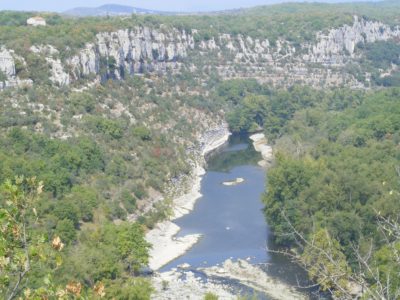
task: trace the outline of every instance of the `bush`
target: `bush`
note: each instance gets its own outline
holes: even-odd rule
[[[124,206],[128,213],[132,213],[135,211],[136,207],[136,200],[128,190],[123,190],[120,197],[120,200]]]
[[[219,299],[218,296],[210,292],[209,292],[205,294],[204,299],[205,300],[217,300]]]
[[[61,240],[67,244],[71,244],[75,240],[77,235],[76,230],[72,221],[67,219],[63,219],[63,220],[58,221],[55,232],[56,236],[57,234],[61,239]]]
[[[7,76],[0,70],[0,82],[3,82],[7,80]]]
[[[139,126],[132,129],[132,132],[133,136],[140,138],[143,141],[147,141],[151,140],[151,131],[147,128],[143,126]]]
[[[134,186],[133,191],[134,195],[139,199],[147,198],[148,194],[143,184],[138,184]]]
[[[121,219],[121,220],[125,220],[127,216],[127,214],[125,210],[121,207],[119,202],[111,202],[109,205],[109,214],[108,216],[110,220]]]

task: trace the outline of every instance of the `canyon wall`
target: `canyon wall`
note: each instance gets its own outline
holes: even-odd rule
[[[59,51],[50,45],[36,45],[31,47],[31,51],[38,55],[44,55],[50,70],[50,80],[59,86],[66,85],[85,77],[97,76],[103,79],[122,79],[129,75],[149,73],[179,72],[182,67],[188,67],[192,70],[200,68],[207,69],[216,68],[223,78],[255,78],[261,81],[277,84],[289,85],[298,82],[303,84],[324,86],[344,84],[352,86],[361,85],[350,74],[342,73],[342,68],[349,62],[354,61],[361,56],[357,51],[357,45],[400,38],[400,27],[391,27],[380,22],[367,20],[355,16],[353,24],[331,29],[326,32],[317,32],[314,41],[296,45],[281,38],[272,43],[267,39],[256,39],[249,36],[224,34],[205,40],[195,41],[196,29],[189,33],[175,29],[140,27],[112,32],[97,33],[94,41],[88,43],[73,56],[62,61],[59,56]],[[7,78],[0,86],[15,86],[21,82],[15,72],[15,51],[2,47],[0,51],[0,69]],[[201,66],[196,65],[190,58],[201,57]]]

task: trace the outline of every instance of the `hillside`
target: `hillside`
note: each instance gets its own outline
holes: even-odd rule
[[[397,0],[373,3],[331,4],[284,4],[209,15],[175,16],[161,15],[157,12],[117,6],[73,10],[82,18],[73,18],[51,13],[39,13],[47,22],[47,26],[29,27],[25,21],[35,13],[0,12],[0,183],[5,183],[1,189],[0,200],[2,212],[28,207],[22,228],[30,228],[29,242],[38,247],[33,249],[32,272],[27,274],[19,293],[28,288],[39,295],[45,278],[50,278],[43,294],[56,295],[56,287],[79,282],[81,294],[91,298],[100,286],[105,286],[108,296],[123,299],[132,294],[139,295],[137,299],[148,299],[152,291],[149,281],[139,276],[148,262],[149,247],[143,236],[159,222],[170,217],[174,199],[190,189],[198,167],[205,166],[204,150],[229,130],[238,133],[263,131],[279,153],[270,175],[265,211],[279,245],[294,248],[298,246],[294,237],[280,237],[280,233],[289,230],[279,211],[289,211],[288,219],[308,239],[312,239],[314,226],[327,231],[340,245],[340,256],[346,263],[346,270],[357,271],[357,261],[351,251],[353,244],[365,250],[371,240],[377,258],[375,266],[392,277],[393,271],[385,269],[394,258],[386,255],[374,211],[380,209],[383,218],[395,218],[400,212],[396,201],[387,200],[388,185],[392,191],[399,191],[396,169],[399,159],[398,87],[400,83],[400,5]],[[13,218],[5,220],[6,213],[0,215],[7,229],[7,241],[0,245],[0,258],[11,259],[15,265],[9,265],[0,260],[0,295],[10,295],[10,287],[18,280],[17,266],[23,271],[26,262],[20,258],[26,247]],[[50,243],[59,237],[63,244],[57,256],[46,260],[36,253],[50,253]],[[33,192],[35,200],[18,207]],[[16,249],[15,255],[8,254],[5,248]],[[371,287],[374,283],[372,276],[366,280]],[[281,177],[294,179],[288,183]],[[361,230],[354,230],[351,221]],[[310,276],[322,285],[317,276]],[[34,186],[40,181],[44,188]]]

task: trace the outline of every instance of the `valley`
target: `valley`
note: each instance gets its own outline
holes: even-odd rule
[[[302,299],[324,297],[340,299],[396,299],[400,293],[398,251],[400,120],[399,90],[400,80],[400,5],[395,1],[333,4],[290,3],[215,13],[171,15],[156,12],[74,17],[48,12],[0,11],[0,288],[0,295],[8,299],[97,299]],[[47,22],[37,26],[27,25],[27,19],[40,16]]]

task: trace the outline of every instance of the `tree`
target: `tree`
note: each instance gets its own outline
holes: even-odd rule
[[[38,196],[42,192],[43,186],[42,182],[37,182],[35,178],[16,177],[14,182],[7,180],[1,188],[0,199],[1,206],[0,211],[0,295],[9,300],[14,299],[25,290],[25,294],[33,294],[45,296],[56,291],[49,289],[50,283],[49,277],[44,278],[45,286],[32,291],[26,288],[27,279],[30,272],[34,272],[40,265],[52,262],[58,267],[61,263],[61,257],[52,251],[50,245],[44,237],[36,235],[30,229],[37,222],[38,218],[35,206],[37,202]],[[56,236],[53,240],[51,245],[54,250],[61,251],[64,246],[60,238]]]
[[[327,230],[322,228],[315,232],[309,242],[307,242],[301,257],[300,260],[304,266],[308,271],[310,278],[318,283],[323,291],[327,290],[332,291],[335,296],[339,297],[347,294],[348,282],[351,271],[347,263],[345,255],[341,251],[340,245],[338,241],[331,237]]]
[[[149,256],[148,251],[151,246],[144,238],[144,231],[141,225],[135,223],[133,224],[125,223],[118,228],[117,239],[118,250],[129,271],[137,272],[143,266],[148,264]]]
[[[60,236],[65,243],[68,244],[72,243],[76,238],[76,230],[72,221],[68,219],[63,219],[59,221],[58,221],[55,232],[59,236]]]
[[[40,247],[39,243],[31,241],[27,231],[27,227],[29,223],[29,215],[34,207],[34,203],[36,196],[42,189],[41,183],[37,187],[34,179],[27,181],[23,177],[15,179],[15,185],[10,181],[6,181],[2,188],[0,216],[1,231],[0,242],[0,293],[7,299],[13,299],[20,293],[21,287],[26,279],[27,273],[31,270],[32,264],[32,257],[30,253],[31,247]]]
[[[0,187],[0,278],[0,296],[4,299],[11,300],[16,298],[21,299],[96,299],[105,297],[106,293],[104,284],[98,280],[94,285],[86,289],[81,283],[75,280],[71,280],[64,286],[56,285],[53,280],[63,263],[60,253],[65,246],[60,237],[56,235],[50,241],[32,229],[40,220],[36,210],[36,205],[44,185],[33,178],[16,177],[14,181],[8,180]],[[141,282],[132,288],[140,295],[146,295],[146,297],[130,298],[128,299],[147,299],[152,291],[148,281],[137,279],[136,283]],[[68,220],[64,220],[69,227],[74,230],[72,222]],[[36,277],[43,274],[42,278]],[[45,270],[44,275],[41,271]]]

